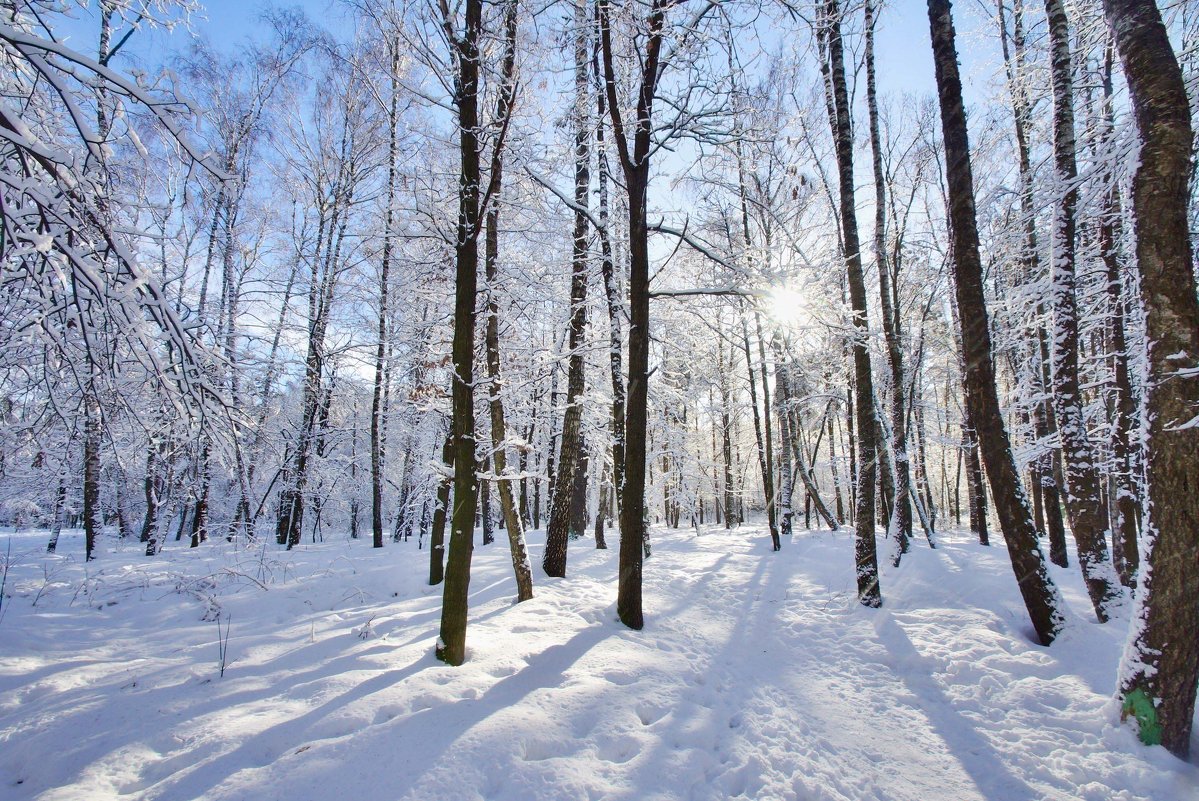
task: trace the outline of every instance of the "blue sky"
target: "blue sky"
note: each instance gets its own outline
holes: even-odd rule
[[[934,94],[935,88],[925,3],[920,0],[893,0],[882,9],[876,40],[879,88],[885,94],[912,92],[919,95]],[[999,53],[990,24],[981,18],[978,6],[959,2],[955,9],[959,31],[958,45],[964,69],[963,74],[968,101],[988,93],[988,84],[998,67]],[[202,19],[193,20],[193,31],[218,43],[235,44],[238,40],[255,37],[259,30],[258,16],[266,4],[260,0],[207,0]],[[160,63],[172,52],[184,49],[188,32],[179,30],[169,36],[161,32],[137,32],[126,47],[127,53],[145,65]],[[345,33],[346,11],[336,0],[299,0],[289,4],[301,6],[313,20],[336,33]],[[95,20],[81,19],[71,25],[72,41],[78,49],[88,52],[94,48]]]

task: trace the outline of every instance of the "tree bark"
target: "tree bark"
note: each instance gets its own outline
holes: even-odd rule
[[[454,460],[454,502],[442,608],[440,635],[436,652],[437,658],[453,666],[464,662],[470,573],[477,488],[474,407],[474,347],[481,201],[479,123],[480,38],[482,32],[483,0],[464,1],[464,31],[450,34],[455,68],[453,101],[456,108],[459,145],[459,208],[455,247],[455,303],[452,360],[454,368],[452,396],[452,449]],[[448,16],[444,21],[447,31],[453,31],[454,23]]]
[[[1105,209],[1099,225],[1099,248],[1105,266],[1110,310],[1110,328],[1114,386],[1114,418],[1111,430],[1111,446],[1114,459],[1115,527],[1113,534],[1113,560],[1123,585],[1134,589],[1140,562],[1138,546],[1137,476],[1139,469],[1138,454],[1132,442],[1138,431],[1137,406],[1130,379],[1128,345],[1125,328],[1128,323],[1128,295],[1123,289],[1118,243],[1122,240],[1120,196],[1113,170],[1109,169],[1102,175],[1105,186]],[[1105,49],[1103,81],[1103,158],[1111,159],[1115,156],[1110,146],[1114,138],[1114,121],[1112,71],[1114,45],[1110,44]]]
[[[753,366],[753,360],[749,342],[749,334],[747,322],[742,316],[742,345],[748,374],[751,406],[761,475],[769,528],[774,550],[779,550],[780,543],[775,515],[773,475],[772,463],[768,456],[771,452],[766,445],[767,440],[763,437],[762,417],[757,400],[757,379]]]
[[[100,485],[101,460],[100,453],[102,430],[101,409],[93,379],[86,387],[83,403],[84,407],[83,476],[83,511],[85,535],[85,561],[91,561],[95,556],[97,540],[103,525],[101,508]]]
[[[912,528],[910,459],[908,453],[907,416],[905,405],[905,380],[901,334],[898,286],[892,286],[892,268],[899,269],[886,259],[886,199],[875,73],[874,46],[875,7],[874,0],[865,2],[865,60],[867,76],[867,94],[875,201],[874,253],[879,279],[881,313],[891,378],[890,412],[894,458],[893,472],[894,494],[888,528],[895,543],[894,563],[897,567],[902,555],[908,551]]]
[[[383,548],[383,444],[382,419],[385,412],[383,405],[383,390],[386,374],[387,331],[390,265],[392,254],[392,233],[394,225],[394,202],[398,155],[398,75],[400,64],[399,40],[393,35],[388,42],[391,56],[389,73],[391,94],[388,112],[388,170],[385,200],[384,238],[379,279],[379,309],[371,415],[371,427],[372,543],[375,548]]]
[[[1105,0],[1104,6],[1124,70],[1142,144],[1132,192],[1136,234],[1136,252],[1147,331],[1149,371],[1143,419],[1148,420],[1146,473],[1145,562],[1130,638],[1120,669],[1119,695],[1125,717],[1133,716],[1143,743],[1159,743],[1184,759],[1189,749],[1199,670],[1199,577],[1199,472],[1195,468],[1195,455],[1199,450],[1199,428],[1193,424],[1199,404],[1199,382],[1193,376],[1199,351],[1199,313],[1187,217],[1192,131],[1189,107],[1181,72],[1156,5],[1142,0]]]
[[[1038,639],[1045,645],[1052,643],[1063,625],[1059,597],[1045,566],[1032,517],[1013,458],[998,399],[977,232],[973,180],[965,114],[962,97],[950,0],[927,0],[944,141],[955,290],[958,303],[963,355],[967,375],[966,400],[979,440],[997,510],[1016,578]]]
[[[589,25],[586,0],[575,0],[575,107],[573,111],[575,126],[574,146],[575,166],[574,196],[575,212],[572,249],[571,298],[567,392],[567,405],[564,416],[560,452],[543,559],[543,569],[548,576],[564,577],[566,573],[567,547],[572,534],[582,534],[572,524],[572,510],[577,473],[583,466],[581,401],[585,386],[583,349],[586,335],[586,308],[588,249],[588,208],[590,180],[590,117],[587,34]]]
[[[625,432],[626,440],[624,485],[619,495],[621,531],[617,609],[621,621],[631,629],[640,630],[644,625],[642,601],[642,564],[648,545],[648,529],[645,516],[645,490],[649,344],[649,269],[647,203],[652,136],[653,105],[661,70],[660,60],[666,13],[671,0],[652,0],[648,15],[631,150],[619,103],[611,37],[608,0],[599,0],[602,53],[608,108],[628,194],[630,281],[629,373]]]
[[[1098,621],[1107,622],[1113,605],[1120,602],[1122,593],[1108,554],[1108,520],[1106,506],[1102,502],[1098,465],[1087,433],[1083,414],[1078,361],[1078,316],[1075,273],[1075,242],[1078,193],[1073,101],[1073,71],[1068,20],[1062,0],[1045,0],[1051,48],[1051,73],[1054,101],[1054,150],[1056,202],[1053,215],[1051,292],[1054,314],[1053,359],[1053,396],[1061,441],[1066,480],[1066,505],[1084,579]]]
[[[852,347],[854,371],[858,472],[856,485],[855,556],[857,585],[859,601],[870,608],[883,605],[879,580],[874,519],[877,442],[870,357],[868,347],[868,314],[855,204],[851,118],[846,81],[841,26],[841,13],[837,0],[826,0],[824,12],[825,42],[830,70],[834,118],[830,119],[837,155],[843,252],[846,263],[853,331]]]
[[[525,540],[523,521],[517,508],[511,479],[503,478],[507,473],[507,427],[501,394],[503,383],[500,363],[498,294],[496,285],[498,270],[499,204],[497,200],[488,210],[486,218],[485,259],[485,274],[488,291],[488,299],[485,338],[485,348],[488,377],[488,395],[493,452],[492,457],[504,526],[509,541],[510,551],[517,587],[517,603],[533,598],[532,573]],[[505,119],[510,115],[515,71],[515,43],[517,28],[517,1],[509,0],[505,10],[506,48],[503,63],[504,85],[497,101],[497,119]],[[498,193],[502,186],[502,153],[493,150],[491,165],[492,181]]]

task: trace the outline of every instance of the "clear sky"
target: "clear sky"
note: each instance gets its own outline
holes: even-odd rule
[[[883,6],[876,38],[878,77],[881,91],[886,94],[911,92],[920,95],[936,93],[925,3],[920,0],[891,0]],[[983,17],[983,3],[957,2],[955,10],[967,102],[986,95],[999,63],[999,54],[991,23]],[[193,20],[192,30],[218,44],[235,45],[238,41],[257,36],[260,30],[259,15],[267,5],[263,0],[206,0],[201,17]],[[170,35],[159,32],[136,32],[126,47],[127,54],[146,66],[164,62],[171,52],[185,49],[188,32],[178,29]],[[274,5],[296,5],[304,9],[311,19],[337,35],[348,32],[348,16],[343,6],[334,0],[299,0],[291,3],[281,2]],[[94,17],[80,19],[70,26],[71,39],[78,49],[88,53],[94,49],[96,24]],[[94,4],[89,11],[94,15]]]

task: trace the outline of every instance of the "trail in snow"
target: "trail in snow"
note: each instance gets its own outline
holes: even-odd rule
[[[502,543],[475,549],[468,664],[452,669],[433,660],[441,589],[423,586],[427,554],[410,542],[373,551],[367,542],[329,542],[289,552],[232,549],[220,542],[147,560],[118,545],[86,568],[76,556],[45,557],[41,535],[16,535],[0,636],[0,799],[81,799],[415,799],[818,799],[897,801],[1063,799],[1199,799],[1199,768],[1138,744],[1129,730],[1116,724],[1110,699],[1126,624],[1095,625],[1077,570],[1055,571],[1072,610],[1071,628],[1051,649],[1033,645],[1003,547],[981,548],[965,534],[942,534],[938,551],[919,548],[883,575],[884,609],[864,610],[854,601],[850,535],[800,532],[776,555],[761,529],[655,532],[654,556],[645,564],[647,628],[633,633],[614,620],[616,550],[595,551],[589,541],[572,542],[567,579],[538,578],[533,601],[514,606],[510,561]],[[228,670],[219,679],[216,617],[231,623]],[[74,538],[63,537],[61,553],[82,551]]]

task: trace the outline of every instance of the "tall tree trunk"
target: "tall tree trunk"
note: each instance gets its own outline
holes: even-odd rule
[[[792,506],[793,482],[792,461],[788,452],[798,443],[790,428],[789,409],[789,386],[780,346],[776,339],[772,344],[775,358],[775,394],[774,403],[778,424],[780,443],[778,456],[780,468],[780,484],[778,501],[780,538],[789,538],[792,533]]]
[[[1199,449],[1199,428],[1193,424],[1199,404],[1199,380],[1186,374],[1195,370],[1199,347],[1199,313],[1187,217],[1192,131],[1189,107],[1181,72],[1156,5],[1142,0],[1105,0],[1104,6],[1124,70],[1142,143],[1132,194],[1137,243],[1136,251],[1147,330],[1149,370],[1143,419],[1148,420],[1146,476],[1148,502],[1145,520],[1145,562],[1130,639],[1121,664],[1119,694],[1125,716],[1135,717],[1142,742],[1158,743],[1185,759],[1189,748],[1199,672],[1199,575],[1199,473],[1194,466]]]
[[[611,467],[606,461],[601,472],[599,498],[596,518],[594,526],[594,538],[597,551],[608,549],[604,533],[605,520],[608,512],[611,488]]]
[[[376,548],[383,547],[384,532],[383,517],[383,440],[382,419],[385,412],[383,405],[383,390],[386,378],[387,329],[390,267],[393,246],[392,235],[394,224],[394,203],[398,156],[398,113],[400,50],[398,38],[392,35],[388,45],[391,52],[389,79],[391,92],[388,112],[388,169],[385,200],[384,238],[379,278],[379,304],[371,415],[372,545]]]
[[[517,603],[533,598],[532,573],[525,540],[523,520],[517,510],[512,480],[507,478],[507,427],[501,394],[502,384],[499,343],[499,307],[496,283],[498,270],[499,204],[496,199],[486,213],[487,228],[485,243],[485,274],[488,291],[488,299],[485,338],[485,348],[488,377],[488,394],[493,452],[492,457],[504,526],[509,542],[511,558],[517,586]],[[506,47],[503,64],[505,83],[497,102],[497,119],[505,119],[509,116],[514,85],[512,81],[515,69],[515,43],[517,28],[517,1],[509,0],[505,10]],[[493,151],[491,163],[492,182],[498,193],[502,186],[502,152]]]
[[[835,117],[830,120],[837,155],[842,235],[853,327],[853,351],[858,468],[856,498],[855,562],[859,602],[868,607],[879,607],[883,603],[879,580],[874,519],[876,463],[876,421],[874,412],[873,389],[868,341],[868,312],[855,205],[851,119],[846,82],[841,26],[841,12],[837,0],[827,0],[825,4],[824,34],[831,79]]]
[[[639,631],[644,625],[642,598],[642,564],[648,544],[645,503],[646,447],[649,364],[649,272],[647,194],[652,146],[653,105],[661,70],[660,60],[666,11],[673,4],[668,0],[652,0],[648,16],[631,149],[618,97],[608,0],[599,0],[602,53],[608,108],[628,194],[630,277],[629,286],[630,318],[629,347],[629,371],[626,422],[625,479],[619,495],[621,531],[617,608],[620,619],[628,627]]]
[[[1115,177],[1110,169],[1102,175],[1105,186],[1105,208],[1099,227],[1099,247],[1106,271],[1106,280],[1110,309],[1110,325],[1113,366],[1115,418],[1111,428],[1111,446],[1115,464],[1115,529],[1113,533],[1113,557],[1121,581],[1129,588],[1135,588],[1140,561],[1137,536],[1137,475],[1139,463],[1133,441],[1138,429],[1137,410],[1130,379],[1128,346],[1125,327],[1128,323],[1128,294],[1122,288],[1121,266],[1118,248],[1121,220],[1120,196]],[[1110,44],[1105,49],[1103,81],[1103,157],[1111,160],[1114,156],[1111,146],[1114,136],[1112,67],[1114,45]]]
[[[761,382],[762,402],[762,419],[765,444],[765,463],[769,478],[766,504],[770,523],[773,548],[777,552],[781,547],[781,536],[779,515],[780,507],[778,489],[775,483],[775,469],[778,463],[775,457],[772,424],[772,407],[769,387],[768,368],[765,346],[765,340],[759,312],[755,311],[754,316],[760,366],[759,378]],[[785,447],[780,449],[779,458],[783,460],[787,459]]]
[[[743,315],[742,322],[742,345],[748,374],[751,406],[754,424],[758,456],[769,529],[774,550],[779,550],[780,543],[775,515],[772,460],[768,457],[771,453],[766,444],[768,440],[763,436],[762,415],[759,409],[757,394],[757,379],[753,366],[753,359],[750,347],[748,325]]]
[[[720,417],[721,451],[723,470],[724,528],[728,529],[732,528],[734,516],[734,494],[731,425],[731,403],[728,371],[732,365],[726,364],[724,354],[723,325],[721,338],[717,340],[718,352],[718,370],[720,386]],[[732,350],[730,346],[730,364],[732,359]]]
[[[84,402],[83,500],[83,511],[85,535],[85,561],[91,561],[94,557],[97,542],[103,523],[101,508],[100,485],[101,460],[100,453],[102,430],[101,411],[94,380],[88,383],[85,393]]]
[[[892,286],[892,268],[896,266],[886,259],[886,199],[875,73],[874,48],[875,0],[865,2],[865,60],[867,75],[867,93],[872,163],[875,193],[875,220],[873,246],[879,281],[881,313],[892,385],[890,411],[894,460],[893,470],[894,494],[888,528],[895,543],[894,563],[897,567],[902,555],[908,551],[912,528],[910,459],[908,454],[907,415],[904,402],[906,385],[904,372],[898,286]]]
[[[598,212],[599,228],[598,232],[601,248],[601,267],[609,324],[609,364],[612,389],[611,425],[612,435],[612,483],[615,501],[619,504],[624,482],[626,401],[622,362],[622,306],[619,283],[616,276],[609,222],[609,183],[610,171],[605,134],[605,121],[607,117],[607,95],[603,83],[604,79],[600,64],[601,39],[600,32],[600,10],[597,2],[595,17],[596,30],[592,58],[592,66],[597,86],[596,153],[599,208]]]
[[[927,0],[944,140],[955,292],[958,304],[963,354],[967,375],[966,400],[979,440],[999,518],[1016,578],[1038,639],[1045,645],[1052,643],[1063,625],[1059,597],[1047,571],[1036,535],[1036,531],[1013,458],[998,399],[977,232],[972,169],[952,18],[949,0]]]
[[[451,42],[455,67],[454,103],[456,107],[459,142],[459,213],[456,231],[456,286],[452,358],[454,369],[452,400],[452,429],[454,464],[454,505],[451,516],[451,528],[437,657],[451,665],[461,665],[465,659],[465,641],[477,487],[473,385],[474,381],[474,348],[478,267],[478,236],[480,231],[481,181],[478,103],[483,0],[467,0],[464,4],[465,31],[454,34]],[[444,20],[448,29],[454,24],[450,19]]]
[[[1062,0],[1045,0],[1051,48],[1051,71],[1054,100],[1054,150],[1056,202],[1053,215],[1051,292],[1054,314],[1053,357],[1053,396],[1061,441],[1066,480],[1066,504],[1086,586],[1098,621],[1107,622],[1112,604],[1119,603],[1122,593],[1107,551],[1108,521],[1106,506],[1102,502],[1098,466],[1088,437],[1083,414],[1078,362],[1078,316],[1075,273],[1075,242],[1078,193],[1073,101],[1073,71],[1068,20]]]
[[[565,577],[567,549],[570,536],[583,533],[572,526],[572,508],[577,474],[583,464],[581,401],[585,385],[583,348],[586,334],[586,306],[588,251],[588,208],[590,180],[590,110],[587,39],[589,20],[586,0],[575,0],[575,106],[573,111],[575,126],[574,146],[575,166],[574,196],[575,210],[572,251],[571,302],[568,346],[569,352],[566,411],[564,415],[560,454],[543,559],[543,569],[548,576]]]
[[[834,496],[836,512],[836,522],[843,524],[845,520],[845,510],[839,470],[837,466],[837,462],[834,427],[835,414],[830,413],[827,417],[830,467],[834,486]]]
[[[1014,130],[1016,138],[1021,198],[1021,214],[1024,233],[1020,258],[1024,280],[1034,285],[1040,280],[1040,276],[1029,130],[1031,126],[1031,102],[1028,96],[1028,79],[1025,68],[1024,0],[1013,0],[1010,44],[1003,0],[999,0],[998,5],[1001,43],[1012,105]],[[1038,291],[1035,311],[1033,352],[1031,361],[1034,392],[1042,397],[1033,410],[1034,433],[1044,452],[1034,458],[1031,465],[1032,479],[1038,486],[1050,548],[1049,558],[1055,565],[1067,567],[1065,535],[1056,465],[1061,458],[1057,450],[1046,445],[1057,433],[1057,424],[1052,407],[1049,372],[1049,338],[1044,326],[1044,305]]]

